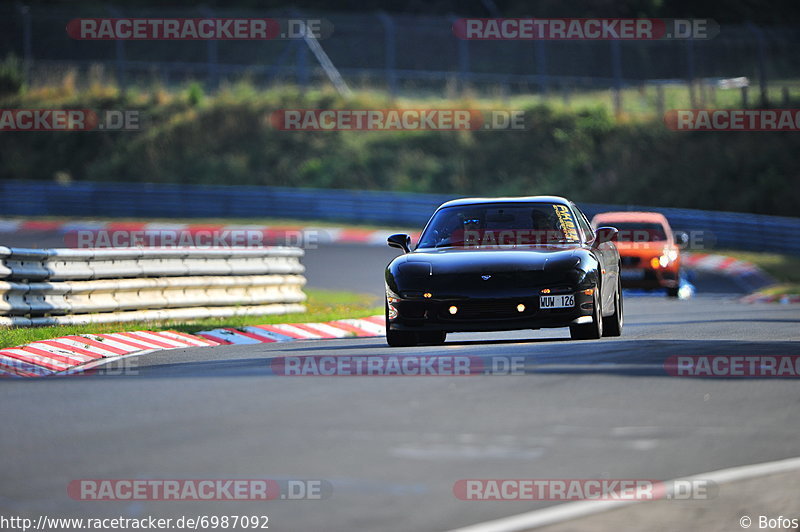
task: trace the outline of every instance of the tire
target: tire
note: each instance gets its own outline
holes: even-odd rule
[[[570,335],[573,340],[579,340],[598,339],[602,337],[603,333],[603,324],[601,300],[599,296],[600,286],[596,286],[593,298],[594,300],[594,309],[592,317],[592,322],[587,324],[575,325],[570,325]]]
[[[391,347],[407,347],[414,346],[418,343],[417,333],[406,331],[394,331],[389,328],[388,301],[385,301],[385,312],[386,334],[387,344]]]
[[[387,328],[386,335],[387,342],[390,347],[409,347],[417,345],[417,337],[416,333],[407,331],[394,331]]]
[[[418,332],[417,336],[419,344],[440,345],[445,342],[447,333],[443,331],[427,331],[423,332]]]
[[[624,320],[623,303],[621,283],[619,281],[614,301],[614,314],[608,317],[603,318],[603,331],[602,333],[604,337],[616,337],[620,336],[622,331]]]
[[[675,298],[679,297],[679,287],[674,287],[672,288],[667,288],[667,296],[671,298]]]
[[[679,293],[683,278],[683,270],[677,272],[677,277],[678,281],[676,286],[672,288],[667,288],[667,296],[671,298],[679,298]]]

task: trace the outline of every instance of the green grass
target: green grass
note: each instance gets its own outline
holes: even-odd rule
[[[222,82],[219,93],[205,94],[196,103],[197,82],[188,82],[181,86],[164,86],[158,82],[121,89],[113,78],[105,75],[91,76],[88,84],[79,85],[77,71],[53,71],[48,85],[27,88],[20,94],[8,96],[9,102],[34,106],[83,104],[87,100],[106,101],[124,99],[129,107],[157,107],[191,113],[198,109],[206,109],[221,103],[270,102],[290,100],[299,90],[295,85],[278,85],[265,92],[246,79]],[[448,92],[444,99],[439,92],[407,91],[401,96],[393,98],[382,89],[368,86],[354,87],[352,100],[364,107],[448,108],[460,105],[470,108],[526,108],[538,105],[546,105],[561,110],[575,110],[603,107],[610,113],[614,112],[614,95],[612,89],[573,89],[566,91],[555,88],[545,93],[507,94],[502,86],[484,86],[480,90],[468,89],[460,93]],[[622,106],[621,119],[650,120],[657,117],[658,90],[655,85],[624,88],[620,91]],[[742,106],[741,90],[737,89],[702,89],[696,84],[694,108],[736,108]],[[692,107],[690,93],[687,85],[663,85],[663,104],[665,109],[683,109]],[[767,92],[769,100],[774,104],[782,102],[785,87],[791,100],[800,99],[800,80],[794,79],[771,80]],[[311,100],[328,97],[335,99],[333,87],[322,85],[305,90],[306,96]],[[756,80],[751,80],[749,91],[749,104],[756,107],[760,92]]]
[[[283,315],[247,316],[206,319],[193,322],[134,322],[130,323],[43,327],[37,328],[0,328],[0,348],[17,346],[40,340],[50,339],[68,335],[106,333],[140,330],[175,330],[188,333],[223,327],[239,328],[250,325],[284,323],[311,322],[321,322],[349,318],[359,318],[383,313],[383,306],[378,306],[373,296],[348,292],[307,289],[307,312]]]
[[[654,87],[624,89],[622,113],[614,115],[612,91],[584,91],[516,94],[471,90],[436,98],[415,92],[396,99],[387,93],[363,88],[344,98],[325,86],[304,91],[288,85],[261,89],[245,82],[224,85],[221,90],[192,101],[189,89],[146,85],[122,91],[109,80],[78,78],[75,72],[49,87],[37,87],[0,99],[0,108],[38,107],[139,110],[142,114],[140,131],[61,135],[11,135],[0,144],[0,179],[54,180],[67,187],[71,181],[99,181],[297,187],[437,193],[462,196],[554,194],[594,203],[623,203],[774,214],[795,216],[799,194],[789,178],[798,173],[800,136],[784,134],[714,134],[707,132],[671,132],[657,114]],[[269,117],[277,109],[343,109],[426,108],[431,107],[483,110],[518,110],[524,112],[526,127],[518,131],[395,131],[285,132],[272,127]],[[691,106],[686,87],[664,87],[664,108],[739,106],[739,91],[718,91]],[[800,101],[798,82],[788,80],[791,101]],[[779,104],[778,94],[773,92],[769,98]],[[750,106],[759,106],[751,96]]]
[[[761,295],[800,295],[800,283],[781,283],[765,288],[757,292]]]
[[[756,291],[760,295],[800,295],[800,257],[773,253],[764,253],[729,250],[714,250],[717,253],[753,263],[777,280],[779,283]]]

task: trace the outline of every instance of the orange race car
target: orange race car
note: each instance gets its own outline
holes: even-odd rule
[[[615,241],[621,258],[621,278],[623,287],[649,289],[666,288],[668,296],[677,297],[679,293],[681,260],[679,246],[685,244],[687,234],[679,232],[674,234],[664,214],[653,212],[606,212],[595,215],[592,221],[592,226],[611,226],[617,228],[619,232]]]

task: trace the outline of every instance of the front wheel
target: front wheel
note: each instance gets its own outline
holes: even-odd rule
[[[407,331],[395,331],[388,329],[386,331],[386,337],[388,345],[392,347],[409,347],[417,345],[417,337],[416,333]]]
[[[595,287],[593,298],[593,311],[591,323],[570,326],[570,335],[573,340],[577,340],[598,339],[602,337],[603,333],[603,322],[601,302],[599,295],[600,286]]]
[[[622,331],[624,318],[623,315],[623,304],[621,283],[619,281],[614,301],[614,313],[610,316],[603,319],[603,336],[608,337],[620,336]]]
[[[678,298],[679,296],[679,287],[669,287],[671,288],[667,288],[667,296],[671,298]]]
[[[391,347],[406,347],[415,346],[418,342],[417,334],[414,332],[390,330],[389,311],[388,301],[385,301],[385,313],[386,335],[387,344]]]
[[[446,332],[442,331],[426,331],[422,332],[417,333],[418,340],[420,344],[439,345],[444,343],[446,339]]]

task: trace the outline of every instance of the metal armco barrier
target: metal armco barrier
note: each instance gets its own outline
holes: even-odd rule
[[[9,180],[0,182],[0,212],[5,216],[54,216],[114,218],[123,217],[143,219],[164,218],[287,218],[395,225],[419,228],[425,223],[438,205],[459,195],[398,193],[393,192],[271,187],[178,185],[170,184],[77,182],[66,186],[51,182]],[[588,216],[611,210],[640,210],[662,212],[669,220],[675,230],[704,233],[699,251],[716,247],[753,251],[767,251],[800,255],[800,218],[796,218],[740,213],[627,205],[615,205],[578,202]]]
[[[51,249],[43,250],[0,247],[0,283],[0,325],[35,325],[88,323],[166,319],[194,319],[240,315],[279,314],[304,311],[304,266],[300,263],[303,249],[286,247],[197,249],[180,248],[162,249]]]
[[[288,274],[301,273],[305,270],[298,260],[303,254],[303,249],[286,247],[253,248],[139,248],[53,249],[36,249],[8,248],[0,246],[0,279],[39,281],[88,280],[139,277],[156,277],[196,275],[229,275]]]

